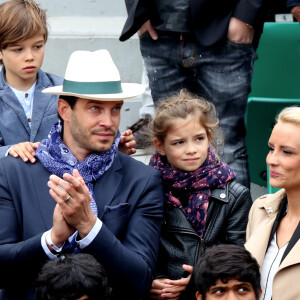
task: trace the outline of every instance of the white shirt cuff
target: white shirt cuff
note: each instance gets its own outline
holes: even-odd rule
[[[14,145],[10,147],[9,147],[6,152],[5,155],[5,157],[9,155],[9,152],[10,150]]]
[[[76,238],[76,241],[80,249],[82,249],[86,247],[93,241],[100,231],[102,227],[102,222],[101,220],[97,218],[97,219],[94,226],[93,227],[86,237],[82,238],[84,239],[78,240]]]
[[[51,229],[48,231],[43,233],[43,234],[41,238],[41,244],[43,249],[45,253],[48,257],[49,259],[53,260],[57,258],[57,255],[53,254],[49,249],[46,243],[46,236],[48,233],[49,231],[49,235],[52,229]]]
[[[100,231],[102,227],[102,222],[101,220],[97,218],[97,219],[94,226],[93,227],[86,237],[80,240],[76,240],[77,243],[80,249],[82,249],[88,246],[95,238]],[[51,232],[52,228],[48,231],[43,233],[42,237],[41,238],[41,244],[44,251],[48,258],[52,260],[57,258],[57,255],[53,254],[49,249],[46,243],[46,235]],[[69,241],[71,241],[73,237],[73,236],[78,234],[77,230],[70,238],[69,236]]]

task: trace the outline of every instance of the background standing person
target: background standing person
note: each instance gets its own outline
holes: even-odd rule
[[[62,256],[55,260],[50,261],[45,264],[39,274],[36,282],[37,300],[83,300],[87,299],[92,300],[109,300],[110,290],[108,286],[107,277],[103,268],[93,256],[85,253],[78,253],[80,254]]]
[[[290,107],[282,110],[277,118],[277,122],[268,141],[269,153],[266,160],[270,171],[270,186],[283,188],[276,193],[266,195],[255,200],[250,212],[247,230],[247,242],[245,246],[257,260],[261,268],[261,279],[262,295],[261,300],[291,300],[298,299],[300,294],[299,280],[300,280],[300,208],[300,143],[299,139],[300,129],[300,107]]]
[[[247,218],[252,202],[249,190],[235,181],[235,175],[232,169],[225,163],[220,161],[215,151],[218,137],[217,132],[218,121],[213,104],[188,93],[184,89],[180,93],[161,102],[157,109],[151,127],[157,152],[150,160],[150,165],[161,172],[165,198],[164,218],[161,233],[160,248],[156,270],[157,278],[153,281],[149,296],[154,299],[192,299],[196,296],[192,285],[185,291],[189,283],[193,267],[209,246],[220,243],[229,243],[243,245],[245,242]]]
[[[298,0],[287,0],[287,5],[291,10],[291,12],[296,19],[300,24],[300,1]]]
[[[84,252],[93,255],[106,270],[112,290],[112,299],[138,299],[150,289],[157,257],[163,206],[163,198],[160,174],[152,168],[118,151],[120,114],[123,101],[141,94],[145,90],[140,84],[128,83],[121,83],[120,75],[108,51],[103,49],[94,52],[84,51],[74,51],[69,60],[63,85],[51,87],[43,91],[48,94],[60,95],[57,105],[60,120],[53,125],[48,138],[43,140],[36,151],[37,163],[29,164],[10,156],[0,160],[0,276],[1,300],[14,300],[18,299],[31,300],[36,299],[33,284],[42,265],[50,259],[56,259],[60,254]]]
[[[220,1],[203,0],[199,1],[180,0],[172,1],[165,0],[147,1],[136,0],[132,1],[127,0],[126,4],[128,16],[120,38],[121,42],[131,37],[137,31],[139,35],[141,51],[149,78],[149,83],[153,100],[155,105],[160,98],[164,98],[184,88],[211,101],[215,104],[220,122],[220,126],[224,132],[225,144],[221,158],[233,168],[237,175],[237,181],[248,187],[250,185],[245,142],[245,115],[255,55],[252,43],[255,31],[258,35],[262,26],[258,21],[259,10],[264,0]]]

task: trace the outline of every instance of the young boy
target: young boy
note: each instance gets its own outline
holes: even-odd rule
[[[57,259],[49,261],[43,266],[41,271],[38,276],[36,283],[36,296],[37,300],[83,300],[87,299],[92,300],[105,300],[109,299],[110,293],[110,289],[108,285],[106,274],[103,268],[97,260],[92,255],[85,253],[80,253],[76,255],[62,256]]]
[[[0,5],[0,62],[3,66],[0,75],[0,158],[8,154],[16,157],[20,156],[25,161],[35,162],[35,150],[39,145],[39,141],[47,137],[52,125],[57,121],[57,104],[58,96],[44,94],[40,91],[48,87],[62,85],[63,79],[54,75],[44,72],[40,69],[43,62],[46,40],[47,42],[48,32],[46,20],[46,14],[33,0],[11,0]],[[121,151],[131,154],[135,152],[134,146],[135,142],[130,130],[123,133],[121,142],[123,143],[120,148]]]
[[[201,258],[194,269],[194,277],[197,290],[196,295],[197,300],[212,300],[216,299],[221,300],[258,300],[261,294],[260,283],[260,275],[258,263],[244,247],[235,245],[222,244],[211,247]]]
[[[40,69],[43,62],[45,46],[48,35],[45,12],[33,1],[15,0],[11,0],[0,5],[0,63],[3,65],[0,77],[0,157],[4,157],[9,149],[10,154],[19,154],[20,149],[16,144],[23,142],[30,141],[25,144],[28,151],[32,153],[38,145],[36,142],[46,138],[52,125],[57,119],[57,110],[56,105],[58,97],[46,95],[41,92],[44,88],[58,84],[62,84],[62,79],[54,75],[44,72]]]

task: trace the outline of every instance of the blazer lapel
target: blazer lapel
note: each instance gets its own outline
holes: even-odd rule
[[[49,106],[51,102],[50,99],[53,97],[57,97],[54,95],[50,95],[42,93],[42,90],[50,86],[51,84],[48,78],[40,71],[39,71],[38,75],[38,79],[35,90],[33,104],[32,115],[33,117],[31,125],[31,132],[30,141],[34,141],[43,118],[46,110],[48,106]]]
[[[3,88],[0,92],[1,99],[14,111],[28,133],[30,136],[30,129],[27,118],[25,114],[24,110],[22,106],[12,90],[6,85],[7,86],[2,86]],[[1,95],[5,95],[5,97],[3,96]]]
[[[36,162],[36,163],[32,165],[32,174],[33,178],[32,179],[34,186],[36,197],[35,199],[43,217],[46,228],[49,229],[53,226],[53,213],[56,203],[54,199],[50,196],[49,192],[49,188],[47,183],[51,174],[40,162]]]
[[[99,219],[102,219],[104,212],[105,207],[110,205],[116,192],[117,191],[123,177],[122,170],[122,165],[118,156],[117,155],[110,169],[105,172],[99,180],[95,183],[94,190],[95,198],[98,210],[98,215]]]

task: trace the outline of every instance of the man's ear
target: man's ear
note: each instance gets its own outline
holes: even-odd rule
[[[60,98],[57,103],[57,109],[60,116],[64,121],[69,121],[70,117],[70,113],[72,109],[67,101],[61,98]]]
[[[197,300],[203,300],[203,298],[201,294],[200,294],[197,290],[196,295]]]
[[[163,142],[160,141],[156,138],[154,138],[153,143],[155,147],[157,152],[162,155],[165,155],[165,152]]]

